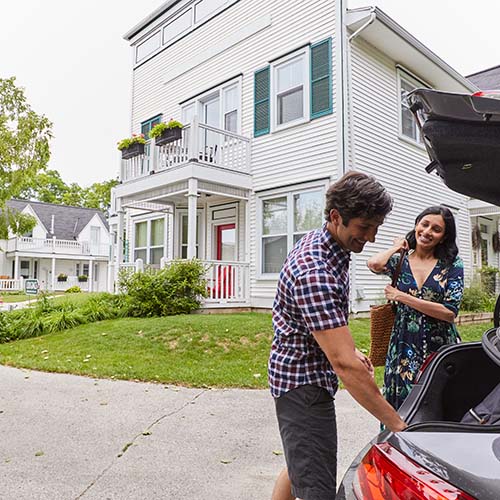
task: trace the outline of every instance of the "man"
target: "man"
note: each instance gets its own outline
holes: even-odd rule
[[[351,171],[330,187],[326,194],[325,223],[323,228],[307,233],[295,246],[286,259],[280,274],[273,310],[274,337],[269,360],[269,383],[275,402],[277,416],[287,467],[279,476],[274,489],[272,500],[334,500],[336,493],[337,444],[334,398],[338,385],[337,375],[352,396],[390,430],[399,431],[407,427],[394,409],[385,401],[373,379],[373,367],[367,357],[356,349],[348,327],[349,285],[349,268],[350,252],[360,253],[367,241],[373,242],[378,229],[392,208],[392,198],[373,177],[357,172]]]

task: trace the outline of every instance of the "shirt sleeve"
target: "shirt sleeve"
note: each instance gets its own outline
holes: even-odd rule
[[[463,262],[458,256],[448,270],[447,282],[444,297],[443,305],[454,312],[456,317],[458,314],[460,305],[462,301],[464,289],[464,279]]]
[[[294,295],[296,303],[308,328],[311,332],[337,328],[348,325],[348,291],[333,274],[323,269],[315,269],[303,274],[297,279],[294,290]]]

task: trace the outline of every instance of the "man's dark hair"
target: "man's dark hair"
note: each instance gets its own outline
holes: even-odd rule
[[[372,176],[360,172],[350,171],[329,187],[326,196],[325,219],[330,221],[330,213],[332,209],[336,209],[341,216],[343,225],[346,227],[351,219],[359,217],[367,219],[378,217],[385,217],[392,209],[392,198],[382,185]]]
[[[445,225],[445,232],[444,237],[438,245],[434,249],[434,256],[442,261],[446,265],[448,266],[452,264],[458,254],[458,248],[456,242],[456,226],[453,214],[448,208],[442,205],[437,206],[431,206],[422,211],[415,219],[415,226],[421,221],[424,216],[429,215],[442,215]],[[412,229],[406,236],[410,249],[416,249],[416,242],[415,229]]]

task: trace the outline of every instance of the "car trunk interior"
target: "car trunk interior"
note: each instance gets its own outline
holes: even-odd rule
[[[500,368],[485,352],[479,342],[469,344],[462,344],[460,349],[453,349],[447,354],[436,359],[437,363],[433,363],[428,367],[429,371],[417,396],[409,408],[405,408],[406,420],[410,425],[428,422],[454,422],[459,423],[466,412],[482,401],[496,386],[500,381]]]

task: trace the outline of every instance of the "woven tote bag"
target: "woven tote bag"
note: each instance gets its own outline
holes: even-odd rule
[[[390,302],[380,305],[370,307],[370,351],[369,358],[374,366],[384,366],[386,359],[390,338],[395,318],[395,305]],[[395,270],[392,281],[392,286],[396,287],[404,258],[408,250],[401,250],[399,262]]]

